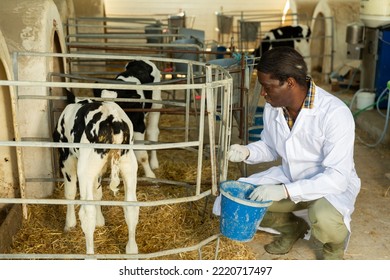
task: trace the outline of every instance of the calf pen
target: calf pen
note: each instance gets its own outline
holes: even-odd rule
[[[227,69],[233,80],[233,96],[234,112],[233,116],[236,120],[239,128],[239,137],[245,145],[248,141],[247,131],[249,123],[252,119],[258,103],[259,91],[252,97],[247,94],[253,92],[248,81],[251,79],[254,61],[245,54],[235,53],[234,48],[229,51],[219,51],[215,41],[209,42],[205,41],[205,31],[196,29],[172,26],[168,23],[164,23],[167,18],[162,15],[155,15],[148,17],[131,16],[126,18],[120,17],[82,17],[68,18],[64,25],[68,31],[65,39],[67,48],[69,53],[76,53],[83,52],[87,53],[98,52],[114,54],[130,53],[145,56],[165,58],[173,58],[168,60],[159,60],[158,65],[164,77],[172,77],[171,83],[180,82],[181,78],[199,78],[202,71],[197,65],[190,63],[194,61],[220,65]],[[79,72],[80,63],[71,64],[72,73]],[[255,102],[254,109],[246,111],[247,104]],[[188,63],[175,63],[173,59],[186,59]],[[88,62],[83,61],[82,69],[88,68]],[[90,75],[84,70],[81,75]],[[96,65],[89,63],[92,70]],[[96,68],[92,71],[97,74]],[[171,98],[175,98],[174,92]]]
[[[62,200],[62,178],[59,178],[54,161],[54,149],[62,147],[76,147],[83,148],[84,144],[54,143],[48,135],[22,135],[17,139],[0,142],[2,146],[21,148],[23,153],[30,153],[29,149],[49,150],[52,158],[38,158],[52,162],[53,168],[48,176],[36,177],[26,176],[30,168],[34,168],[34,163],[23,161],[18,172],[19,176],[20,198],[0,198],[0,203],[23,207],[24,222],[21,228],[27,228],[14,238],[14,244],[8,252],[0,254],[1,259],[83,259],[87,258],[106,259],[126,259],[175,258],[196,258],[185,254],[197,250],[197,259],[202,257],[202,248],[213,247],[207,254],[206,258],[216,258],[221,248],[224,253],[223,258],[239,258],[246,259],[254,257],[242,244],[232,243],[220,237],[216,224],[219,221],[207,214],[210,207],[210,200],[218,191],[218,183],[227,179],[228,166],[226,156],[227,149],[230,144],[232,116],[231,112],[232,88],[232,79],[227,71],[216,65],[209,65],[199,62],[192,62],[202,70],[202,82],[194,83],[194,79],[188,79],[186,84],[131,85],[83,82],[69,82],[71,73],[48,73],[48,81],[1,80],[0,85],[15,88],[11,97],[17,108],[13,114],[13,121],[17,122],[21,113],[17,109],[20,102],[29,102],[37,110],[45,110],[47,118],[35,125],[48,126],[51,132],[55,118],[65,100],[63,88],[86,90],[102,87],[116,89],[147,89],[152,90],[158,87],[163,91],[182,91],[184,98],[183,102],[162,100],[164,106],[184,108],[185,112],[181,121],[177,117],[167,120],[168,124],[180,121],[185,124],[184,136],[174,135],[174,140],[162,137],[164,141],[160,143],[136,143],[131,147],[136,150],[149,150],[156,149],[161,153],[167,154],[167,160],[161,164],[168,169],[159,171],[156,179],[138,177],[138,202],[120,201],[106,193],[102,201]],[[67,235],[62,232],[64,216],[63,207],[67,204],[99,204],[106,207],[106,217],[112,227],[108,230],[105,226],[95,234],[98,254],[86,256],[76,243],[83,239],[78,231]],[[123,235],[117,234],[124,222],[114,210],[123,205],[140,206],[141,212],[138,230],[145,238],[138,236],[140,254],[134,255],[123,254]],[[36,55],[47,62],[56,57],[68,62],[80,59],[114,60],[149,59],[153,61],[164,61],[164,58],[139,57],[120,55],[57,54],[49,53],[15,53],[13,65],[17,74],[20,61]],[[188,132],[191,104],[190,100],[194,90],[199,94],[199,116],[196,120],[198,135],[192,141]],[[26,190],[32,184],[48,183],[53,185],[53,193],[50,197],[40,198],[27,197]],[[85,147],[125,149],[128,145],[90,144]],[[168,224],[164,218],[167,213],[174,213],[167,219],[176,223],[156,233],[155,229],[158,224]],[[180,237],[178,224],[185,227],[182,231],[189,234],[181,244],[175,244]],[[179,153],[184,153],[183,159],[178,163],[185,168],[176,173],[174,161],[178,159]],[[156,246],[164,231],[170,228],[171,235],[163,240],[164,246]],[[30,89],[40,89],[42,94],[29,95]],[[208,132],[209,150],[204,150],[206,134]],[[233,256],[225,255],[228,246],[232,247]],[[114,238],[109,241],[99,238],[108,235]],[[30,224],[39,231],[29,230],[29,222],[37,224]],[[221,106],[217,107],[216,99],[220,101]],[[182,59],[176,62],[189,63]],[[64,81],[54,81],[60,77]],[[43,217],[39,218],[39,212],[43,213]],[[118,225],[112,220],[120,220]],[[7,219],[2,226],[9,224]],[[181,206],[174,212],[175,206]],[[214,241],[215,247],[209,244]],[[178,137],[184,140],[178,142]],[[149,197],[155,192],[155,197]],[[190,224],[196,225],[192,229]],[[112,244],[119,244],[119,248]]]

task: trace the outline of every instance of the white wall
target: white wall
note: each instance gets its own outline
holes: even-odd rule
[[[209,41],[211,40],[220,41],[216,29],[217,25],[217,21],[215,13],[222,10],[226,13],[234,11],[244,11],[245,13],[257,11],[263,13],[273,10],[282,13],[287,3],[290,3],[290,12],[299,14],[306,13],[310,19],[319,2],[325,2],[326,6],[330,6],[329,12],[324,14],[326,16],[333,16],[335,20],[333,28],[335,38],[334,47],[334,53],[336,58],[334,62],[334,69],[335,69],[346,62],[346,45],[345,40],[346,24],[359,19],[359,6],[360,0],[265,0],[243,0],[239,1],[235,0],[216,1],[210,0],[188,0],[184,1],[174,0],[165,0],[167,1],[153,0],[146,1],[138,0],[105,0],[106,16],[121,16],[142,15],[150,17],[157,16],[172,14],[176,14],[181,10],[185,11],[187,16],[195,18],[194,24],[191,28],[205,30],[205,39]],[[267,30],[262,24],[262,29]],[[331,66],[323,65],[326,68]],[[328,68],[326,72],[330,71]]]
[[[184,1],[172,0],[167,0],[163,1],[159,0],[150,0],[146,1],[142,0],[105,0],[106,16],[137,15],[146,15],[148,16],[165,14],[170,15],[178,14],[180,10],[186,11],[186,16],[195,18],[192,28],[196,29],[205,30],[205,40],[217,40],[218,34],[215,29],[217,26],[217,21],[215,13],[221,11],[221,7],[224,12],[237,11],[244,11],[277,10],[282,12],[286,2],[286,0],[259,0],[255,1],[251,0],[240,0],[242,1],[232,0],[219,1],[211,0],[188,0]]]

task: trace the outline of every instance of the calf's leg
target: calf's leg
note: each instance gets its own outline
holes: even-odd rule
[[[100,227],[105,225],[105,220],[103,214],[102,215],[101,205],[96,205],[96,226]],[[102,198],[102,186],[99,182],[100,175],[95,182],[94,187],[94,200],[101,200]]]
[[[144,170],[145,174],[146,177],[155,178],[157,178],[156,177],[150,166],[149,162],[148,155],[147,151],[143,150],[138,150],[134,152],[138,161],[142,166]],[[145,139],[145,134],[143,133],[138,132],[134,132],[134,139],[140,141],[144,141]]]
[[[77,159],[75,156],[69,155],[67,159],[63,163],[62,161],[63,167],[61,170],[64,178],[64,194],[66,199],[70,200],[74,200],[76,195],[77,189]],[[75,204],[68,204],[67,206],[66,219],[65,224],[64,231],[68,231],[72,228],[76,226],[77,220],[76,222],[75,208]]]
[[[133,151],[130,151],[121,158],[120,166],[121,174],[123,178],[125,189],[125,201],[137,201],[136,193],[137,177],[137,170],[138,166],[136,157]],[[128,229],[128,242],[126,246],[126,254],[138,254],[138,247],[135,239],[136,237],[136,227],[138,223],[139,211],[139,206],[124,206],[124,213],[126,222]]]
[[[80,148],[80,155],[78,163],[77,170],[79,180],[80,194],[80,200],[94,200],[94,184],[98,178],[101,171],[104,166],[104,162],[98,153],[96,153],[93,149],[85,148]],[[85,236],[86,242],[86,248],[87,254],[94,254],[94,233],[96,225],[96,205],[90,205],[86,204],[80,206],[79,217],[81,222],[81,226]]]
[[[146,131],[147,137],[152,143],[154,142],[158,142],[159,136],[159,126],[160,112],[150,112],[148,117],[148,121]],[[152,169],[157,169],[159,166],[159,164],[156,150],[152,150],[150,154],[150,165]],[[161,92],[160,90],[156,90],[154,91],[153,92],[153,99],[156,100],[161,100]],[[162,104],[154,103],[152,105],[152,109],[160,109],[162,108]]]

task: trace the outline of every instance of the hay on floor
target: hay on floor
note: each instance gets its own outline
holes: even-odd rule
[[[159,251],[192,246],[209,237],[219,232],[219,219],[211,214],[212,199],[209,197],[206,205],[206,199],[191,203],[185,203],[146,207],[141,207],[136,239],[140,253],[151,253]],[[60,205],[30,205],[28,219],[23,222],[22,228],[15,237],[10,253],[47,254],[85,254],[85,240],[79,221],[76,227],[69,232],[64,232],[66,206]],[[106,221],[106,225],[95,230],[95,254],[124,254],[127,241],[127,229],[122,208],[118,206],[103,206],[103,214]],[[217,259],[254,259],[254,254],[244,244],[221,237]],[[167,198],[167,194],[172,198],[176,196],[184,196],[187,191],[182,187],[163,186],[159,187],[145,187],[138,188],[137,196],[139,201],[153,201]],[[202,248],[202,259],[215,259],[216,241],[212,241]],[[198,252],[194,251],[161,257],[161,259],[199,259]],[[113,200],[124,198],[120,193],[115,199],[109,191],[105,191],[103,199]],[[57,189],[56,196],[60,196],[63,192],[62,186]]]
[[[140,214],[136,234],[136,239],[140,253],[151,253],[159,251],[192,246],[213,235],[219,233],[219,217],[212,215],[213,195],[195,202],[146,207],[140,207]],[[23,221],[22,228],[15,237],[10,253],[41,254],[85,254],[85,239],[78,220],[77,226],[69,232],[64,232],[66,205],[28,205],[28,219]],[[128,236],[127,228],[124,218],[123,209],[118,206],[102,206],[106,225],[95,230],[95,254],[124,254]],[[183,150],[174,152],[170,151],[159,151],[160,168],[156,173],[157,177],[169,180],[196,182],[197,166],[197,153]],[[188,196],[194,194],[194,190],[187,187],[162,185],[142,183],[137,186],[137,200],[142,201],[151,201]],[[245,243],[236,242],[221,236],[217,259],[242,260],[255,259],[255,255]],[[215,259],[216,241],[213,241],[202,248],[202,259]],[[197,251],[160,257],[160,259],[183,259],[190,260],[199,258]],[[104,190],[103,200],[123,200],[123,187],[115,198],[107,186],[103,186]],[[202,171],[202,181],[210,180],[211,174],[209,161],[205,160]],[[63,185],[58,185],[52,198],[63,198]],[[162,115],[162,122],[171,123],[177,120],[177,116]],[[202,185],[203,191],[211,187],[206,185]],[[167,139],[166,133],[161,139]]]

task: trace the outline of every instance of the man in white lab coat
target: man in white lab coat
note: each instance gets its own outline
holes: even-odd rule
[[[354,151],[355,126],[353,117],[348,107],[339,99],[317,86],[307,74],[307,67],[302,56],[291,47],[277,47],[264,53],[257,66],[258,79],[262,87],[261,94],[266,100],[263,116],[264,127],[260,140],[245,146],[236,144],[231,146],[228,155],[229,161],[251,164],[274,161],[281,158],[283,164],[238,180],[251,183],[259,186],[250,194],[250,199],[261,201],[273,201],[261,223],[261,227],[270,227],[282,233],[273,242],[265,246],[265,250],[272,254],[285,254],[289,252],[296,241],[304,236],[311,226],[311,234],[323,244],[323,259],[342,259],[350,231],[350,223],[355,201],[360,189],[360,180],[355,171],[353,155]],[[292,212],[307,208],[309,225],[305,220],[296,216]]]

